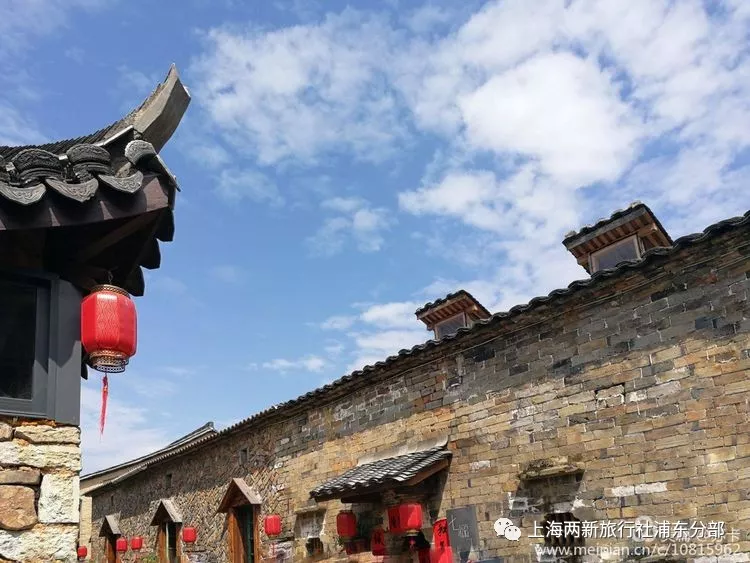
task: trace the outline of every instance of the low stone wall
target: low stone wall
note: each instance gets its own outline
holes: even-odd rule
[[[76,561],[76,545],[79,521],[79,475],[81,463],[79,428],[72,426],[60,426],[53,423],[2,417],[0,421],[0,562],[47,563],[54,561]]]

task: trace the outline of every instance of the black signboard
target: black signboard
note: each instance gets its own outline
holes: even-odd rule
[[[475,507],[472,505],[461,508],[451,509],[446,511],[446,517],[448,525],[448,532],[452,551],[459,554],[466,553],[479,548],[479,538]]]

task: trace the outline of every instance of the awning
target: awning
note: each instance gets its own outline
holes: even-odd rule
[[[218,508],[217,513],[227,513],[233,507],[247,505],[262,505],[262,499],[256,490],[251,487],[241,478],[233,478],[228,486],[224,496],[221,501]]]
[[[103,520],[99,535],[101,537],[105,537],[109,535],[116,536],[120,536],[121,532],[119,526],[119,519],[118,515],[114,514],[104,516]]]
[[[354,497],[365,494],[378,492],[396,487],[411,486],[421,482],[449,465],[451,453],[443,444],[428,449],[380,459],[361,464],[326,482],[310,492],[310,496],[318,501],[346,497]]]
[[[171,499],[160,499],[153,517],[151,524],[153,526],[160,524],[164,522],[182,523],[183,519],[181,514]]]

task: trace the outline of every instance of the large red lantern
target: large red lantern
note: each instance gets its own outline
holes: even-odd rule
[[[401,523],[400,506],[394,506],[388,508],[387,512],[388,516],[389,532],[393,534],[399,534],[402,530]]]
[[[183,528],[182,532],[182,536],[183,542],[190,544],[194,543],[197,538],[197,532],[196,527],[188,526]]]
[[[122,372],[132,356],[136,355],[137,345],[137,320],[135,306],[128,293],[119,287],[108,285],[100,285],[93,288],[90,293],[83,299],[81,307],[81,342],[88,356],[88,363],[95,370],[107,373],[117,373]]]
[[[271,538],[278,536],[281,532],[281,520],[280,516],[276,514],[267,515],[264,520],[264,531],[267,536]]]
[[[373,556],[386,556],[385,535],[384,531],[381,527],[377,527],[373,529],[370,542],[371,546],[371,551]]]
[[[86,546],[79,546],[77,549],[77,558],[80,562],[81,561],[85,560],[88,554],[88,551]]]
[[[337,515],[336,522],[338,535],[344,540],[347,541],[353,538],[357,535],[356,520],[355,514],[349,510],[342,511]]]
[[[411,536],[416,536],[420,533],[422,526],[422,506],[417,503],[407,503],[399,506],[400,526],[406,535]]]
[[[123,372],[131,357],[135,355],[137,347],[137,320],[135,307],[128,293],[120,288],[110,285],[101,285],[94,287],[82,301],[81,308],[81,343],[87,355],[87,363],[94,369],[105,373],[102,383],[102,399],[100,417],[100,434],[103,434],[105,421],[108,395],[108,382],[107,373]]]
[[[135,537],[131,538],[130,545],[132,551],[136,551],[136,552],[141,550],[143,546],[143,537],[139,536],[133,536]]]
[[[126,552],[128,548],[128,544],[127,539],[123,537],[119,537],[116,541],[116,551],[120,553],[122,553]]]

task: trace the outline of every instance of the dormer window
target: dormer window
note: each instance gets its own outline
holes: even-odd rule
[[[600,271],[614,268],[622,262],[640,260],[648,250],[673,246],[673,241],[651,210],[643,203],[635,202],[625,209],[616,211],[608,218],[567,234],[563,243],[576,259],[579,264],[590,274]]]
[[[602,270],[614,268],[620,263],[640,259],[642,255],[641,245],[637,236],[631,236],[608,246],[591,254],[590,258],[591,262],[590,265],[592,273]]]
[[[455,293],[449,295],[432,303],[427,304],[416,311],[416,317],[425,324],[428,330],[432,330],[437,340],[456,333],[459,329],[472,327],[476,322],[487,319],[491,316],[490,312],[470,294],[464,290],[460,290]]]
[[[444,321],[440,322],[435,325],[435,335],[438,340],[444,337],[455,333],[460,329],[468,326],[463,312]]]

